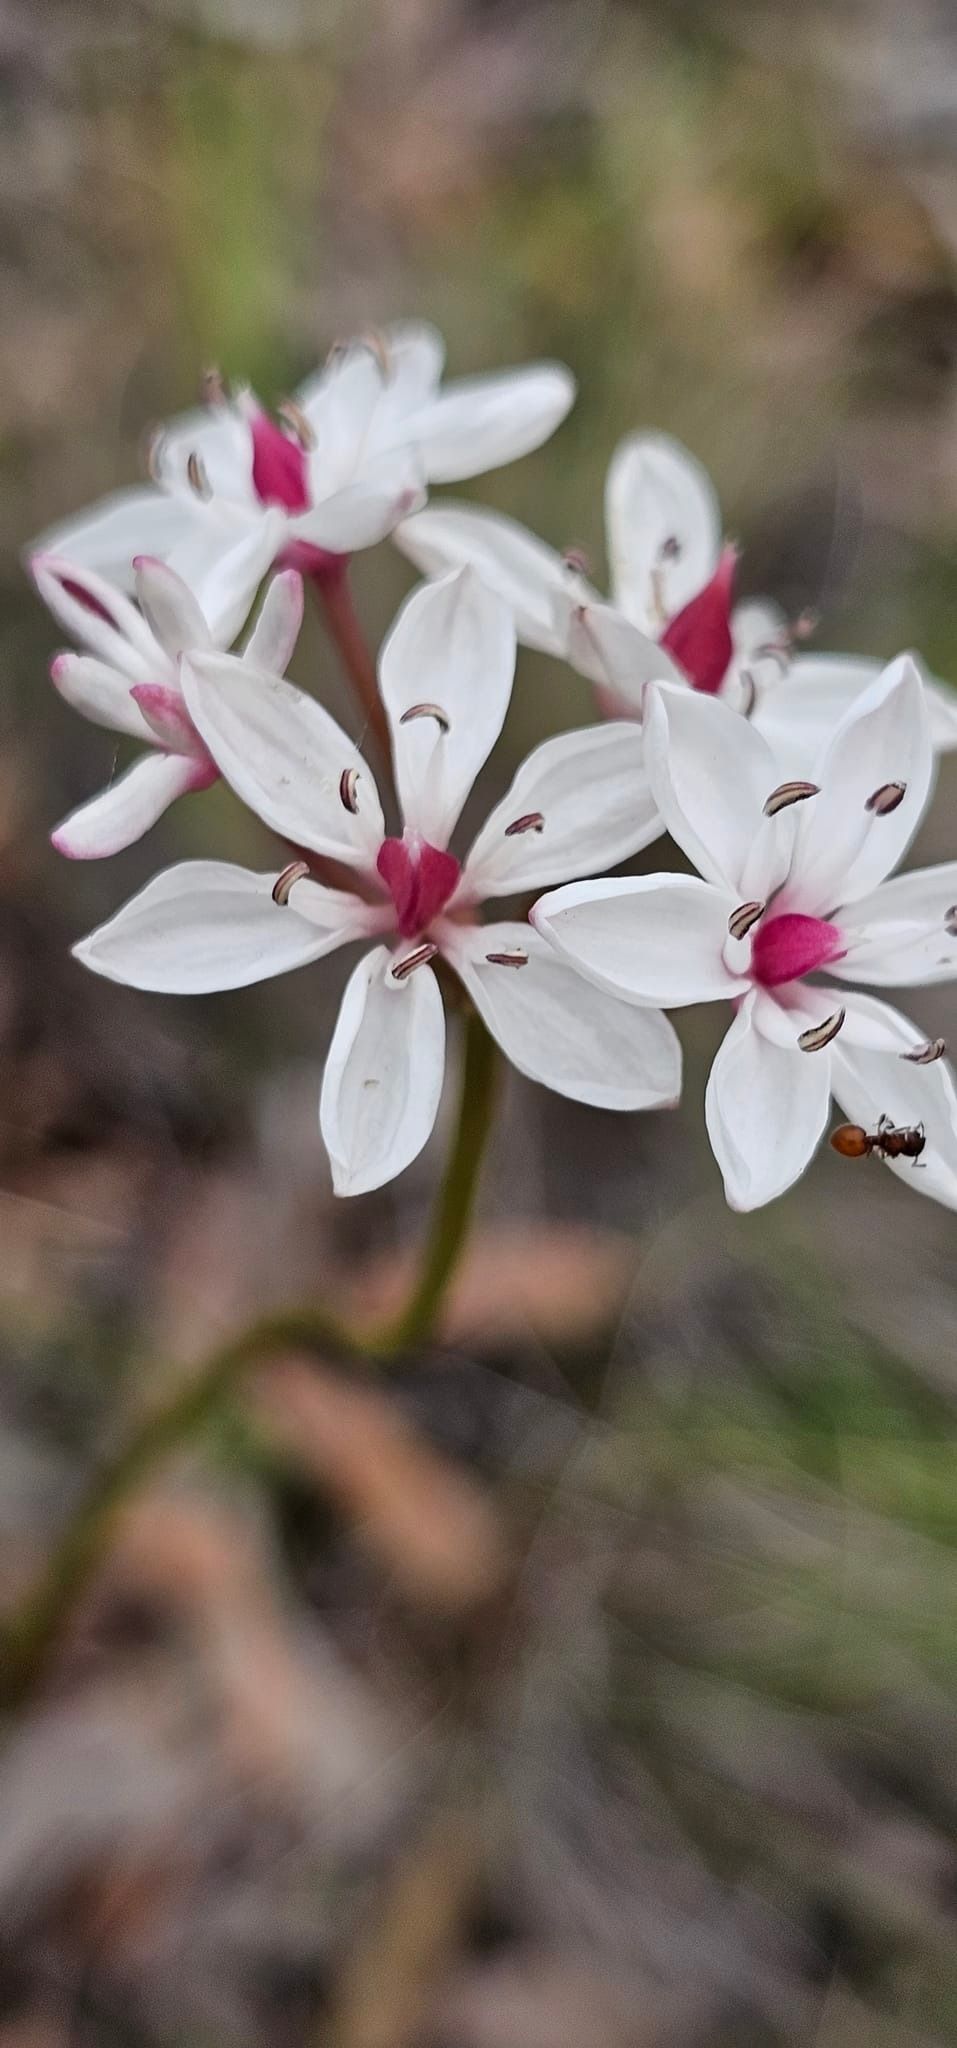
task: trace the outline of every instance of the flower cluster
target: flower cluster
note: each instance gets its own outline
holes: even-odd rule
[[[72,859],[111,855],[142,835],[174,799],[223,778],[284,845],[283,859],[264,875],[211,859],[172,866],[74,950],[94,972],[142,989],[192,995],[250,984],[359,944],[325,1065],[319,1118],[339,1194],[379,1187],[416,1158],[434,1125],[444,1078],[446,1000],[469,1002],[519,1071],[571,1098],[615,1110],[671,1105],[681,1092],[681,1054],[665,1010],[722,998],[735,1012],[708,1081],[705,1120],[731,1205],[748,1210],[779,1196],[803,1172],[827,1127],[832,1093],[853,1123],[834,1135],[841,1151],[876,1154],[923,1192],[957,1208],[957,1093],[943,1050],[885,1002],[849,987],[930,984],[957,976],[957,863],[888,879],[906,852],[930,798],[935,752],[957,746],[957,703],[907,655],[891,663],[809,654],[772,603],[734,603],[737,551],[725,542],[711,482],[690,455],[662,435],[630,435],[614,453],[605,490],[612,598],[591,587],[580,564],[499,515],[446,500],[425,506],[428,484],[471,477],[537,448],[559,424],[575,397],[571,375],[554,363],[442,385],[442,343],[430,327],[408,324],[343,347],[271,420],[252,394],[209,379],[205,406],[156,437],[150,487],[119,494],[36,543],[30,563],[39,592],[81,650],[55,656],[53,683],[76,710],[147,747],[120,778],[57,827],[53,843]],[[303,579],[340,590],[349,554],[391,536],[423,573],[380,650],[376,712],[387,739],[393,791],[318,701],[285,679],[301,620]],[[456,838],[467,798],[501,731],[512,691],[517,639],[564,659],[593,683],[603,722],[551,738],[531,753],[465,853]],[[699,872],[607,876],[667,830]],[[271,571],[252,630],[246,621]]]

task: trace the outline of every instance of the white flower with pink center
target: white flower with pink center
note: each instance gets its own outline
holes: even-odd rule
[[[57,556],[36,554],[29,564],[37,589],[54,615],[85,651],[57,653],[51,665],[51,677],[60,695],[92,722],[142,742],[150,748],[100,794],[74,811],[52,834],[54,847],[71,859],[107,857],[137,841],[179,796],[208,788],[218,777],[219,769],[187,712],[179,679],[182,654],[201,653],[225,644],[180,576],[155,558],[137,557],[132,568],[137,604],[97,573]],[[242,657],[254,666],[282,673],[291,657],[303,615],[302,581],[295,571],[286,571],[272,580]]]
[[[605,716],[640,717],[643,688],[650,681],[671,681],[725,699],[763,731],[786,773],[801,772],[858,694],[880,674],[880,662],[841,655],[796,653],[781,610],[767,601],[733,602],[737,550],[723,540],[719,502],[705,470],[681,445],[662,434],[626,436],[613,454],[604,495],[612,599],[602,599],[572,558],[559,554],[515,522],[492,511],[443,500],[405,520],[394,536],[401,549],[427,575],[469,562],[510,602],[522,642],[566,660],[594,684]],[[957,747],[957,697],[937,683],[928,682],[934,744],[939,750]]]
[[[403,829],[389,833],[375,782],[363,756],[320,705],[287,682],[227,655],[192,656],[182,667],[188,713],[219,770],[245,802],[301,855],[279,873],[258,874],[219,862],[187,862],[163,873],[75,951],[96,972],[139,988],[191,995],[242,986],[319,959],[350,940],[372,941],[347,983],[325,1070],[319,1115],[338,1194],[355,1194],[383,1184],[415,1158],[432,1131],[442,1088],[445,1054],[444,1005],[433,962],[453,969],[494,1037],[521,1072],[574,1099],[611,1109],[636,1110],[675,1102],[680,1089],[680,1051],[671,1025],[652,1008],[641,1010],[592,986],[522,920],[479,922],[480,905],[615,864],[648,842],[659,822],[634,799],[642,735],[636,725],[600,726],[550,739],[530,754],[462,861],[449,847],[465,800],[502,727],[512,690],[516,638],[508,606],[466,570],[417,589],[406,602],[381,652],[380,687],[389,725]],[[312,878],[309,857],[353,871],[355,893]]]
[[[333,351],[325,368],[306,382],[273,422],[250,391],[231,397],[217,380],[210,380],[209,405],[175,420],[155,437],[152,453],[153,487],[119,492],[44,536],[36,547],[64,555],[127,586],[131,557],[145,551],[170,562],[196,592],[206,616],[223,626],[224,645],[240,630],[261,579],[272,563],[332,575],[336,559],[379,542],[425,500],[427,484],[472,477],[535,450],[558,426],[574,401],[575,381],[563,366],[548,362],[441,384],[444,352],[440,336],[427,324],[405,323]]]
[[[735,1017],[713,1064],[706,1097],[706,1123],[732,1207],[752,1210],[781,1194],[803,1173],[826,1129],[832,1092],[854,1122],[873,1135],[882,1119],[925,1140],[915,1164],[902,1156],[888,1161],[917,1190],[957,1208],[957,1096],[941,1040],[928,1042],[910,1021],[884,1002],[842,985],[854,981],[886,986],[930,984],[957,978],[957,862],[886,880],[907,849],[930,797],[933,757],[926,690],[911,658],[895,660],[849,707],[806,781],[779,782],[779,766],[765,739],[722,703],[667,684],[648,686],[645,711],[645,761],[654,796],[668,828],[703,877],[669,874],[578,882],[545,896],[530,913],[535,928],[563,958],[609,994],[666,1008],[724,998],[735,1004]]]

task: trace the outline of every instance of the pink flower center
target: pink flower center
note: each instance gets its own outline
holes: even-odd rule
[[[436,848],[415,833],[409,833],[401,839],[388,837],[380,847],[376,863],[378,872],[391,894],[395,908],[399,934],[406,939],[415,937],[427,930],[432,921],[444,908],[456,887],[460,873],[460,864],[451,853]]]
[[[250,423],[253,448],[252,481],[258,497],[263,504],[282,506],[292,513],[307,510],[311,502],[308,485],[306,455],[298,442],[284,432],[263,412],[257,410]]]
[[[798,979],[843,956],[847,951],[842,932],[834,925],[810,916],[796,913],[785,913],[762,921],[758,926],[752,942],[751,971],[753,979],[767,989]]]
[[[708,584],[674,616],[660,637],[660,644],[682,668],[694,688],[708,694],[714,694],[720,689],[734,652],[730,624],[733,579],[738,553],[732,545],[723,549],[717,569]]]

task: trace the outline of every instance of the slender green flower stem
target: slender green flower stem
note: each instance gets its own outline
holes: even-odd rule
[[[464,1021],[465,1045],[457,1130],[436,1204],[420,1273],[409,1300],[392,1325],[380,1335],[377,1350],[386,1357],[424,1340],[432,1330],[467,1236],[475,1199],[480,1168],[493,1116],[497,1057],[495,1045],[478,1015],[471,1010]]]
[[[393,1321],[377,1332],[357,1333],[317,1306],[264,1317],[216,1350],[167,1404],[147,1414],[112,1461],[103,1467],[75,1512],[38,1581],[11,1618],[0,1627],[0,1708],[15,1709],[26,1701],[43,1676],[69,1617],[105,1554],[116,1514],[143,1479],[208,1421],[245,1371],[278,1351],[297,1349],[325,1358],[382,1360],[427,1337],[434,1323],[465,1242],[491,1117],[496,1049],[478,1017],[470,1013],[465,1026],[465,1055],[458,1125],[436,1207],[420,1273],[409,1300]]]

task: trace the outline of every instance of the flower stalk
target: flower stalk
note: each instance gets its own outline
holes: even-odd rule
[[[309,579],[317,596],[327,630],[337,650],[345,673],[357,698],[367,729],[374,739],[381,763],[388,769],[391,763],[391,745],[387,719],[378,684],[376,664],[354,605],[349,576],[349,557],[344,555],[330,555],[321,568],[310,570]]]
[[[283,1312],[257,1320],[213,1352],[202,1367],[163,1405],[146,1416],[114,1457],[95,1478],[60,1539],[44,1571],[19,1608],[0,1629],[0,1708],[11,1712],[23,1706],[41,1682],[71,1616],[107,1552],[117,1514],[142,1482],[210,1420],[247,1370],[280,1351],[297,1350],[325,1359],[372,1362],[388,1359],[428,1337],[435,1324],[466,1241],[494,1105],[496,1048],[476,1013],[465,1021],[465,1051],[457,1126],[418,1277],[409,1298],[396,1317],[379,1330],[359,1333],[319,1306]]]

